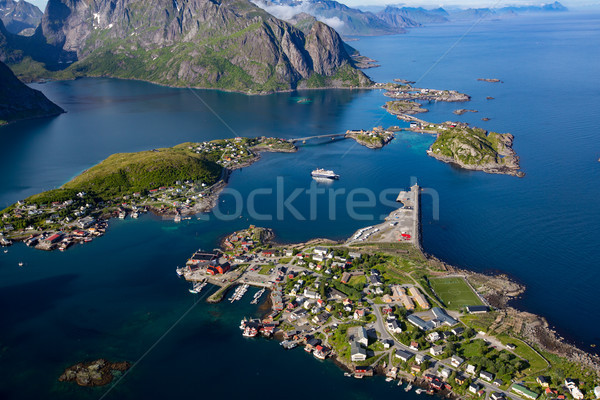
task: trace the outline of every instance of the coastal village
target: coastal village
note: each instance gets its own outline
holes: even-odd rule
[[[19,201],[1,212],[0,221],[0,245],[7,248],[15,241],[22,241],[28,246],[47,251],[56,250],[63,251],[75,244],[87,243],[100,236],[104,235],[110,218],[137,218],[142,214],[150,211],[178,222],[211,208],[231,171],[250,165],[260,158],[258,152],[269,151],[292,152],[297,150],[293,144],[284,139],[260,137],[252,139],[239,137],[232,139],[227,139],[208,142],[183,144],[173,148],[179,150],[213,158],[223,169],[221,178],[214,184],[199,181],[179,180],[168,186],[159,186],[133,192],[111,199],[104,199],[101,194],[64,189],[64,193],[57,195],[51,191]]]
[[[101,193],[93,193],[83,190],[56,189],[22,200],[0,212],[0,246],[8,247],[15,241],[23,241],[28,246],[43,250],[65,250],[74,244],[87,243],[105,234],[109,218],[136,218],[149,211],[178,222],[211,209],[233,170],[248,166],[259,159],[259,152],[294,152],[298,149],[293,143],[315,138],[339,136],[356,140],[360,144],[372,149],[379,149],[392,141],[396,133],[403,130],[437,135],[438,139],[426,153],[442,161],[459,165],[467,169],[476,169],[492,173],[504,173],[519,176],[525,175],[519,169],[519,160],[512,148],[513,135],[490,133],[477,128],[469,128],[466,123],[448,121],[443,123],[435,124],[416,118],[412,114],[428,111],[414,100],[425,101],[463,102],[470,100],[470,96],[456,91],[415,88],[408,81],[398,80],[392,83],[377,83],[374,87],[386,90],[385,95],[395,99],[384,106],[388,112],[409,123],[408,128],[378,126],[368,130],[347,130],[344,134],[322,135],[298,139],[287,139],[262,137],[252,138],[239,137],[200,143],[185,143],[166,150],[185,152],[212,160],[222,169],[220,178],[214,182],[181,179],[168,184],[129,191],[117,196],[105,196]],[[482,143],[479,150],[465,144],[464,140]],[[158,153],[166,149],[154,149]]]
[[[189,292],[197,294],[209,283],[219,288],[208,297],[208,302],[229,301],[233,303],[243,300],[250,287],[259,288],[250,301],[255,305],[261,298],[271,307],[261,319],[242,319],[239,328],[242,336],[275,338],[286,351],[299,347],[319,360],[331,358],[346,371],[345,376],[360,378],[380,375],[409,391],[453,397],[491,399],[600,399],[599,378],[597,372],[536,348],[514,331],[495,332],[492,326],[499,312],[473,285],[469,276],[428,262],[423,258],[419,244],[419,210],[420,188],[416,185],[398,195],[400,206],[381,225],[360,229],[345,243],[314,241],[303,244],[281,246],[271,243],[274,235],[270,230],[253,226],[230,235],[223,240],[221,251],[207,252],[200,250],[191,256],[185,266],[177,269],[177,273],[192,284]],[[270,290],[270,296],[264,297],[265,290]]]

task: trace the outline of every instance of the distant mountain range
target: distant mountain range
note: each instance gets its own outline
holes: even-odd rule
[[[61,108],[50,101],[40,92],[30,88],[18,80],[9,68],[4,63],[0,62],[0,125],[24,119],[51,116],[57,115],[64,112]]]
[[[40,24],[31,39],[0,32],[0,60],[6,60],[19,75],[26,79],[41,77],[67,78],[81,76],[105,76],[144,80],[174,86],[213,88],[242,91],[267,92],[307,87],[369,86],[371,82],[354,64],[337,32],[322,22],[314,21],[301,30],[269,14],[246,0],[99,0],[92,2],[77,0],[49,0]]]
[[[35,29],[39,24],[43,14],[41,10],[34,5],[23,0],[19,1],[11,0],[0,0],[0,19],[4,24],[7,30],[12,33],[17,34],[27,29]]]
[[[250,0],[255,4],[279,18],[290,21],[299,13],[308,14],[336,29],[340,34],[347,37],[356,36],[369,36],[404,33],[406,28],[412,28],[427,24],[445,23],[451,21],[499,18],[524,13],[555,11],[567,11],[566,7],[558,2],[537,6],[515,7],[507,7],[495,9],[483,8],[455,9],[447,10],[443,8],[427,9],[420,7],[389,6],[385,7],[371,6],[352,8],[333,0]]]

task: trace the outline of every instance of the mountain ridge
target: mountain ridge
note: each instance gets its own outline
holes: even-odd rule
[[[41,20],[43,13],[38,7],[24,0],[17,1],[13,0],[0,0],[0,18],[8,32],[18,34],[26,29],[36,28]]]
[[[276,18],[245,0],[151,0],[151,4],[141,0],[100,0],[92,2],[85,0],[49,0],[42,20],[31,40],[20,45],[22,61],[29,56],[35,61],[60,70],[52,77],[63,78],[86,76],[101,76],[143,80],[175,87],[211,88],[258,93],[326,86],[339,87],[371,86],[371,80],[356,68],[341,39],[335,30],[320,22],[314,23],[308,33]]]

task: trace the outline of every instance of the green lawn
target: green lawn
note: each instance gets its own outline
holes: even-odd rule
[[[474,305],[482,305],[482,302],[465,281],[463,278],[434,278],[430,279],[431,286],[449,309],[459,309],[465,306]]]
[[[348,283],[348,285],[352,286],[358,284],[366,284],[366,277],[363,275],[356,275],[351,277]]]
[[[271,265],[263,265],[258,273],[262,275],[269,275],[269,271],[274,267]]]

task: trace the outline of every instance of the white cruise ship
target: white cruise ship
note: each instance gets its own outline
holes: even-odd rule
[[[332,170],[327,170],[321,169],[319,168],[312,171],[311,174],[313,178],[318,178],[335,179],[339,179],[339,175],[335,174]]]

